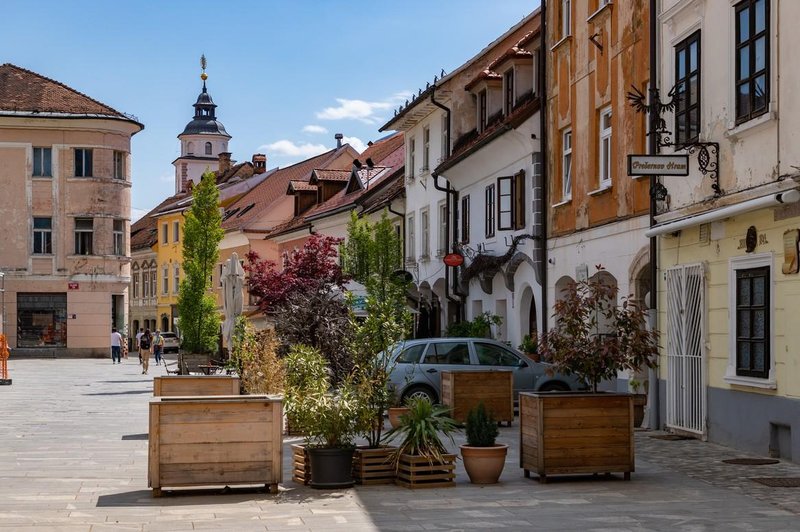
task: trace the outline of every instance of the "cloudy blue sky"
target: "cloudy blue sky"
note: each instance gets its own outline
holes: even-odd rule
[[[147,127],[133,139],[133,213],[146,211],[174,191],[172,161],[180,154],[176,136],[193,116],[192,106],[201,88],[199,58],[203,52],[208,60],[208,89],[218,107],[217,115],[233,138],[229,146],[235,160],[248,160],[254,152],[267,152],[269,167],[284,166],[335,146],[334,133],[339,132],[357,149],[382,136],[378,129],[401,102],[441,71],[454,69],[538,6],[538,0],[336,0],[190,1],[3,0],[3,27],[0,33],[0,63],[9,62],[63,82],[123,112],[137,116]]]

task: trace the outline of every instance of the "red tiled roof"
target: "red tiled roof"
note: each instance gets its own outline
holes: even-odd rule
[[[351,174],[351,170],[320,169],[315,169],[313,172],[312,179],[317,180],[326,181],[347,182],[349,179]]]
[[[86,95],[59,82],[28,70],[9,63],[0,65],[0,111],[40,113],[53,113],[75,115],[101,116],[133,122],[138,124],[138,121]]]
[[[383,187],[376,187],[365,193],[362,197],[359,202],[364,208],[366,212],[373,212],[382,208],[392,200],[405,194],[404,168],[401,168],[391,176],[384,180]]]
[[[252,229],[251,224],[270,208],[275,201],[285,197],[289,182],[294,181],[305,181],[310,177],[311,171],[317,168],[325,168],[336,161],[340,156],[349,153],[354,155],[358,153],[346,144],[342,148],[334,149],[317,156],[305,160],[285,168],[278,169],[266,179],[230,206],[230,208],[245,208],[252,203],[256,206],[243,215],[232,216],[223,222],[223,228],[227,231],[245,229]],[[348,166],[353,161],[347,161]],[[258,229],[269,229],[267,228],[254,228]]]
[[[294,180],[290,181],[289,188],[289,192],[294,191],[308,191],[317,192],[317,186],[304,181]]]
[[[465,86],[465,90],[471,90],[475,86],[482,81],[497,80],[503,79],[501,75],[488,69],[485,69],[480,73],[471,81]]]
[[[364,164],[367,158],[371,158],[375,165],[390,166],[395,165],[392,155],[396,153],[399,147],[404,145],[404,138],[401,131],[378,140],[371,145],[359,156],[359,160]],[[402,157],[405,156],[403,151]],[[388,162],[386,161],[392,159]]]

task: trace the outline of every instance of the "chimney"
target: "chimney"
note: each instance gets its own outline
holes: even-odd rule
[[[252,162],[254,169],[254,174],[261,174],[266,172],[266,166],[267,158],[265,154],[254,154],[252,157]]]
[[[231,167],[231,152],[219,152],[219,172],[222,173],[227,172]]]
[[[341,133],[336,133],[335,136],[334,136],[337,142],[337,149],[340,149],[342,146],[343,134]]]

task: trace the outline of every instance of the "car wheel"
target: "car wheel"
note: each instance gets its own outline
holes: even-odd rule
[[[410,399],[415,398],[424,398],[431,402],[432,404],[436,404],[438,401],[434,392],[429,387],[425,386],[418,385],[411,387],[403,393],[402,402],[405,403]]]
[[[538,391],[544,392],[555,391],[563,392],[570,391],[569,386],[563,383],[559,382],[549,382],[540,387]]]

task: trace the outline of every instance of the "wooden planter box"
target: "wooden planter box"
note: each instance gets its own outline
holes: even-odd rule
[[[238,377],[224,376],[205,376],[181,375],[179,376],[158,376],[154,378],[153,396],[157,397],[172,396],[204,396],[227,395],[240,395],[240,382]]]
[[[307,451],[305,445],[299,444],[291,444],[292,452],[292,480],[297,483],[303,485],[308,485],[311,479],[311,462]]]
[[[391,456],[394,451],[396,451],[396,447],[390,446],[384,446],[379,448],[357,447],[354,455],[353,472],[353,478],[359,484],[366,485],[389,484],[394,483],[396,475],[395,466]]]
[[[406,488],[413,489],[455,487],[455,465],[456,455],[452,454],[443,455],[443,462],[431,464],[427,458],[405,454],[401,454],[399,458],[395,483]]]
[[[282,479],[282,396],[251,395],[247,396],[167,397],[154,399],[150,402],[149,421],[149,439],[148,480],[154,496],[160,496],[163,488],[242,484],[251,485],[264,484],[275,494]]]
[[[622,472],[627,481],[634,469],[633,402],[630,394],[569,392],[551,393],[520,393],[520,464],[527,478],[532,471],[538,474],[540,481],[545,482],[548,475],[573,474],[588,474]]]
[[[513,383],[513,371],[498,370],[496,371],[441,371],[441,384],[442,404],[451,407],[451,417],[459,422],[464,423],[470,410],[483,401],[487,411],[498,422],[505,421],[509,425],[514,421]]]

